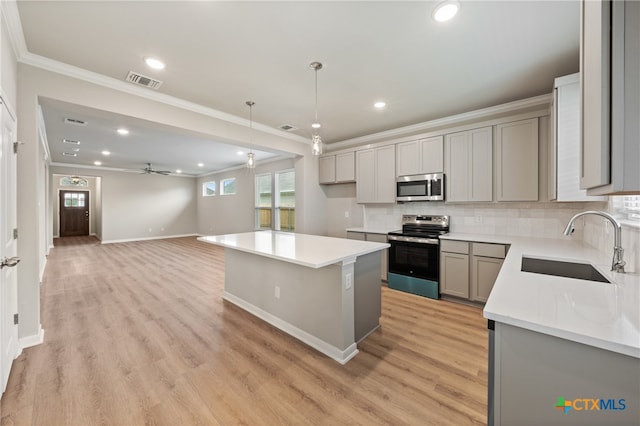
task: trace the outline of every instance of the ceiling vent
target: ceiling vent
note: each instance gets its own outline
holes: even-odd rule
[[[292,131],[297,130],[297,128],[291,125],[287,124],[284,124],[278,127],[278,128],[285,131]]]
[[[77,145],[81,144],[79,143],[81,142],[77,140],[73,140],[64,138],[63,141],[63,143]]]
[[[158,89],[162,85],[162,81],[157,80],[143,75],[130,70],[126,78],[126,81],[139,85],[150,88],[154,89]]]
[[[79,126],[86,126],[87,124],[87,122],[82,120],[73,118],[68,118],[68,117],[64,119],[64,122],[67,124],[71,124]]]

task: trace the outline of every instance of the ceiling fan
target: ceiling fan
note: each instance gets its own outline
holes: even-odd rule
[[[157,170],[153,168],[151,163],[146,163],[146,167],[142,169],[142,173],[146,174],[150,174],[167,175],[171,173],[170,171],[164,170]]]

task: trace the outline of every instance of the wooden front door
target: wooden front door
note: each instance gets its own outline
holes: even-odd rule
[[[89,235],[89,191],[60,191],[60,237],[71,236],[78,236]]]

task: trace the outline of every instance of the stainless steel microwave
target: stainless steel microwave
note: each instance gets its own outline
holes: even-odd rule
[[[434,174],[429,174],[405,176],[398,177],[396,180],[396,202],[426,201],[444,201],[445,177],[443,173],[436,173]]]

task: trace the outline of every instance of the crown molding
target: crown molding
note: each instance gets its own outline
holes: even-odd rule
[[[219,170],[212,172],[206,172],[202,174],[194,176],[199,178],[212,176],[231,171],[241,169],[245,169],[247,165],[243,164],[241,165],[235,166],[224,169]],[[263,160],[256,161],[256,169],[260,166],[274,162],[292,158],[295,156],[291,155],[283,155],[285,154]]]
[[[2,0],[1,2],[0,11],[3,21],[6,26],[11,45],[14,51],[14,53],[18,61],[20,60],[22,56],[28,52],[27,49],[18,9],[16,0]]]
[[[503,115],[520,111],[543,107],[548,107],[552,101],[552,94],[546,94],[538,96],[472,111],[424,122],[367,135],[329,144],[327,147],[329,151],[333,151],[343,148],[368,144],[415,134],[419,133],[423,133],[436,128],[447,127],[451,127],[466,122],[479,121],[490,117]]]

